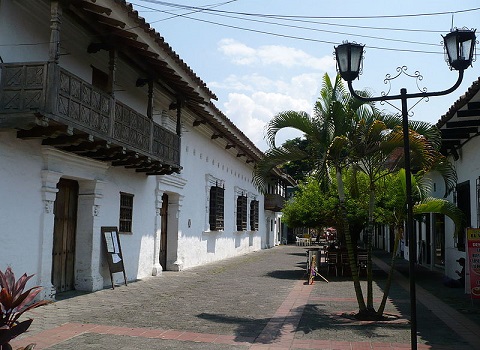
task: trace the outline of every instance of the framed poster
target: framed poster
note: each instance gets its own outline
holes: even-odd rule
[[[467,228],[467,258],[469,271],[470,283],[467,287],[467,291],[471,294],[471,298],[480,299],[480,229],[476,228]]]
[[[101,227],[101,233],[104,244],[103,244],[105,251],[109,268],[110,275],[111,279],[112,287],[113,290],[115,285],[113,278],[113,273],[118,273],[122,272],[124,277],[125,285],[127,285],[127,279],[124,266],[124,262],[117,227]]]

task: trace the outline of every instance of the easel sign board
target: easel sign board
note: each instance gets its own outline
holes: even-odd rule
[[[470,279],[470,286],[469,290],[472,299],[480,299],[480,229],[476,228],[467,228],[467,254]]]
[[[109,268],[112,285],[113,290],[114,287],[113,273],[117,273],[122,272],[124,277],[125,285],[127,285],[127,279],[124,266],[124,262],[120,242],[120,240],[117,227],[101,227],[101,234]]]

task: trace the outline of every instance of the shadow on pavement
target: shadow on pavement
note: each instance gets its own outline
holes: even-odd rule
[[[227,324],[237,324],[238,326],[236,333],[236,339],[234,340],[241,342],[245,341],[249,341],[253,342],[257,338],[268,323],[273,319],[267,318],[255,319],[240,317],[229,316],[218,314],[202,313],[197,315],[197,317],[206,320],[218,323]]]
[[[282,334],[282,325],[286,328],[295,330],[292,332],[302,332],[305,334],[313,333],[326,335],[328,334],[327,338],[335,339],[339,331],[344,332],[348,329],[349,333],[357,334],[361,341],[365,341],[373,338],[378,341],[389,336],[385,334],[385,328],[389,328],[390,332],[394,332],[407,329],[410,326],[405,321],[399,322],[371,322],[367,324],[340,315],[332,314],[331,310],[324,309],[322,304],[309,304],[304,307],[297,308],[293,312],[293,314],[303,313],[299,324],[293,317],[290,323],[286,317],[253,319],[245,317],[234,317],[218,314],[203,313],[196,316],[199,318],[218,323],[237,324],[236,336],[235,340],[239,342],[247,341],[263,344],[271,344],[278,340]],[[262,330],[268,325],[268,332],[262,334]]]
[[[267,273],[266,276],[272,277],[278,279],[300,280],[305,274],[305,269],[301,270],[297,269],[295,270],[278,270],[272,271]]]
[[[290,253],[287,255],[298,256],[306,257],[306,254],[304,253]]]

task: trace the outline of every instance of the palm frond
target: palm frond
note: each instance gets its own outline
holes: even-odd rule
[[[283,164],[290,161],[301,160],[307,158],[307,153],[302,150],[298,148],[293,148],[280,147],[278,148],[273,148],[267,151],[264,156],[256,165],[253,171],[253,177],[252,181],[255,187],[261,192],[265,191],[266,184],[268,184],[271,179],[271,174],[274,169]]]
[[[447,216],[453,221],[455,225],[455,229],[454,236],[457,236],[460,231],[464,226],[465,218],[463,213],[461,210],[448,200],[430,197],[429,197],[414,205],[413,210],[414,214],[419,215],[417,214],[435,213],[442,214]]]
[[[436,150],[440,150],[442,139],[440,130],[435,126],[427,122],[410,120],[409,123],[409,128],[414,131],[418,134],[426,137]]]
[[[438,153],[436,158],[429,170],[432,172],[435,171],[439,173],[442,177],[444,181],[445,185],[445,190],[444,197],[446,197],[451,191],[455,189],[457,182],[457,175],[456,170],[454,164],[449,161],[446,157]]]
[[[308,113],[301,111],[286,111],[278,114],[274,116],[272,120],[266,125],[266,140],[270,147],[275,147],[275,139],[278,132],[283,129],[288,128],[293,128],[310,135],[315,133],[315,126],[312,122],[312,120]]]

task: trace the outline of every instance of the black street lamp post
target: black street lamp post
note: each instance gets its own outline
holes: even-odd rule
[[[471,65],[474,55],[476,39],[475,30],[457,29],[452,31],[443,37],[446,58],[451,70],[458,70],[458,81],[449,89],[437,92],[428,92],[424,89],[419,92],[408,94],[406,88],[400,88],[400,95],[392,95],[384,94],[378,97],[366,97],[358,95],[353,88],[352,83],[360,74],[363,56],[363,45],[352,43],[344,43],[334,48],[335,52],[339,74],[348,84],[349,91],[355,98],[367,102],[372,102],[396,100],[401,100],[401,105],[403,132],[405,161],[407,212],[406,235],[409,241],[409,264],[411,316],[411,349],[417,350],[416,290],[415,285],[416,239],[413,227],[413,209],[411,185],[411,172],[408,115],[407,99],[412,98],[426,98],[448,94],[454,91],[461,84],[465,69]],[[411,77],[421,78],[418,72],[413,76],[406,73],[406,66],[397,68],[398,74],[392,78],[387,74],[385,82],[396,78],[403,73]]]

